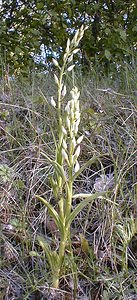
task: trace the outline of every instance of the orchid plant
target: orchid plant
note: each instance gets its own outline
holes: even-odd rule
[[[46,153],[42,152],[40,153],[50,162],[54,169],[54,173],[50,180],[52,191],[57,203],[57,208],[54,208],[49,202],[49,201],[38,195],[35,196],[48,208],[49,213],[53,218],[60,235],[58,251],[52,250],[46,240],[42,236],[38,236],[38,240],[40,245],[45,252],[51,269],[52,279],[52,287],[57,288],[59,287],[59,280],[63,274],[63,266],[66,254],[67,256],[66,248],[70,240],[70,230],[72,222],[84,207],[98,197],[102,197],[102,193],[86,194],[74,194],[73,186],[75,180],[87,166],[96,160],[96,157],[93,157],[81,167],[79,163],[80,147],[83,139],[83,135],[79,136],[80,112],[80,107],[79,102],[80,92],[76,86],[73,87],[70,93],[70,99],[65,106],[64,106],[67,89],[64,83],[64,76],[73,70],[75,66],[72,62],[73,61],[73,57],[79,50],[78,46],[86,28],[82,27],[77,30],[72,40],[68,39],[66,49],[63,58],[63,63],[61,67],[57,60],[53,58],[53,64],[57,67],[59,75],[54,74],[55,82],[57,86],[58,93],[57,102],[51,96],[51,104],[57,112],[58,116],[58,126],[57,130],[58,134],[58,139],[56,139],[54,135],[55,147],[55,158],[53,161]],[[77,198],[81,201],[72,210],[72,200]]]

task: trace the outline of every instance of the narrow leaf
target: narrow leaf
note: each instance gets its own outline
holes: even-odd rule
[[[91,197],[95,194],[89,194],[82,193],[78,194],[73,195],[72,199],[73,197],[73,199],[84,198],[85,199],[89,199],[89,200],[93,198]],[[100,197],[101,197],[106,194],[106,191],[104,191],[99,193],[101,194],[97,196]],[[109,202],[114,204],[114,202],[111,200],[105,197],[105,201]],[[118,206],[118,205],[116,202],[115,205]],[[84,201],[85,203],[85,200]]]
[[[67,179],[68,178],[66,178],[64,170],[62,166],[60,165],[55,161],[54,161],[47,156],[44,152],[41,152],[42,155],[46,158],[47,158],[47,159],[54,167],[58,174],[63,180],[65,183]]]
[[[58,229],[59,229],[61,236],[65,235],[64,234],[64,227],[62,223],[59,215],[49,202],[44,199],[45,198],[38,196],[40,195],[35,195],[48,209],[56,224]]]
[[[89,196],[88,197],[88,198],[79,203],[76,207],[71,213],[70,216],[67,217],[66,222],[66,226],[70,225],[72,222],[83,208],[88,204],[92,202],[97,198],[100,196],[101,196],[105,193],[95,193]],[[73,197],[74,199],[74,196]]]
[[[39,244],[46,254],[48,261],[52,269],[51,251],[50,246],[48,244],[45,240],[44,237],[43,237],[39,235],[38,235],[37,239],[38,239]]]
[[[100,158],[98,157],[93,157],[85,163],[74,175],[73,177],[73,181],[86,169],[89,165],[95,162]]]
[[[63,167],[59,165],[56,161],[53,161],[52,163],[60,177],[62,178],[63,182],[66,182],[67,181],[67,177],[66,179],[65,173]]]
[[[48,260],[48,264],[49,262],[53,275],[56,270],[58,266],[59,260],[59,256],[55,251],[51,251],[50,245],[47,243],[43,237],[39,235],[37,238],[39,243],[39,244],[42,248],[46,254]]]

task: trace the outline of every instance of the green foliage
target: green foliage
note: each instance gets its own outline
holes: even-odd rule
[[[1,181],[1,180],[6,183],[7,182],[12,180],[13,174],[11,169],[5,164],[0,164],[0,183]]]
[[[84,65],[102,64],[107,71],[110,64],[115,65],[120,62],[126,60],[130,61],[131,48],[135,49],[137,43],[137,39],[136,30],[137,32],[136,20],[137,10],[136,5],[136,1],[106,1],[102,0],[98,1],[57,1],[44,0],[36,1],[32,0],[28,1],[24,0],[17,1],[3,0],[1,8],[0,33],[0,38],[1,54],[6,64],[10,66],[10,73],[19,73],[22,71],[27,74],[29,69],[45,67],[41,58],[38,64],[34,62],[34,56],[37,63],[39,59],[37,55],[41,55],[40,46],[43,44],[47,53],[47,63],[51,62],[51,58],[54,57],[55,52],[60,54],[64,48],[68,37],[78,28],[83,24],[88,25],[88,29],[80,45],[81,52],[80,56]]]

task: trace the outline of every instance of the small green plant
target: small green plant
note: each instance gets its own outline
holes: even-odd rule
[[[5,164],[0,164],[0,182],[2,179],[3,184],[4,183],[11,181],[13,176],[11,168],[7,167],[9,166]]]
[[[49,212],[55,222],[60,234],[59,248],[58,251],[53,251],[43,237],[38,236],[39,243],[45,252],[51,269],[52,279],[52,285],[55,289],[59,287],[59,280],[63,273],[63,265],[65,260],[66,248],[69,244],[71,251],[70,230],[71,224],[80,211],[90,202],[90,203],[96,198],[102,195],[102,193],[88,194],[74,194],[73,187],[74,181],[87,166],[97,159],[93,156],[85,165],[80,168],[78,160],[80,153],[80,145],[83,139],[83,136],[78,136],[78,132],[80,121],[80,115],[79,100],[80,92],[75,85],[70,92],[71,100],[67,102],[66,107],[64,101],[67,90],[63,80],[66,73],[72,71],[75,65],[72,63],[73,59],[73,55],[79,51],[78,45],[83,36],[85,30],[83,26],[77,30],[72,40],[68,39],[63,61],[62,68],[54,58],[53,62],[59,71],[59,77],[55,73],[54,76],[58,91],[58,99],[57,104],[53,98],[51,98],[51,104],[58,114],[58,125],[57,129],[58,135],[58,139],[55,138],[54,133],[53,134],[55,145],[55,160],[53,160],[42,151],[42,154],[52,165],[54,169],[54,173],[50,180],[51,185],[57,204],[56,210],[46,199],[37,195],[36,196],[48,209]],[[84,198],[72,211],[72,199]]]

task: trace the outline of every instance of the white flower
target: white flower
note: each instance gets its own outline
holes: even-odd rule
[[[63,138],[63,140],[62,144],[64,149],[67,150],[67,144],[65,140]]]
[[[63,57],[63,61],[65,61],[67,59],[68,53],[65,53]]]
[[[73,50],[73,54],[75,54],[81,49],[77,48]]]
[[[76,99],[75,97],[75,111],[78,112],[79,112],[79,102],[78,98]],[[77,93],[77,97],[81,96],[79,95],[81,94],[78,95]]]
[[[80,95],[80,91],[77,90],[79,89],[75,86],[71,91],[70,93],[73,99],[75,99],[75,101],[76,103]]]
[[[70,43],[70,39],[67,40],[66,53],[70,52],[69,51]]]
[[[70,112],[70,101],[68,101],[67,105],[66,105],[65,110],[69,116]]]
[[[72,144],[73,152],[76,146],[76,140],[74,136],[72,140]]]
[[[70,121],[68,117],[66,117],[66,125],[69,130],[70,130]]]
[[[79,156],[80,152],[80,145],[79,145],[76,150],[74,155],[73,156],[73,164],[74,162],[74,165],[77,160]]]
[[[57,76],[56,75],[55,73],[54,75],[55,82],[58,86],[59,85],[59,81]]]
[[[62,96],[65,97],[66,93],[66,85],[64,85],[62,92]]]
[[[62,156],[67,162],[68,160],[68,156],[65,150],[62,148]]]
[[[69,66],[67,70],[68,72],[72,71],[75,66],[74,64],[72,65],[70,67]]]
[[[53,58],[52,60],[54,65],[57,67],[59,67],[59,65],[56,59]]]
[[[62,128],[62,133],[63,131],[64,135],[67,135],[67,132],[65,128],[64,127],[63,125]]]
[[[83,135],[81,136],[77,139],[77,144],[80,144],[81,143],[83,139]]]
[[[68,59],[68,63],[70,63],[73,59],[73,53]]]
[[[80,119],[80,115],[79,111],[75,111],[75,120],[76,120]]]
[[[75,122],[74,127],[74,134],[76,135],[78,131],[78,127],[80,122],[80,118]]]
[[[52,106],[55,107],[56,107],[56,103],[53,98],[53,95],[51,98],[51,102],[50,100]]]
[[[80,167],[79,162],[78,164],[78,160],[75,165],[74,172],[75,170],[75,174],[78,170],[79,172]]]

